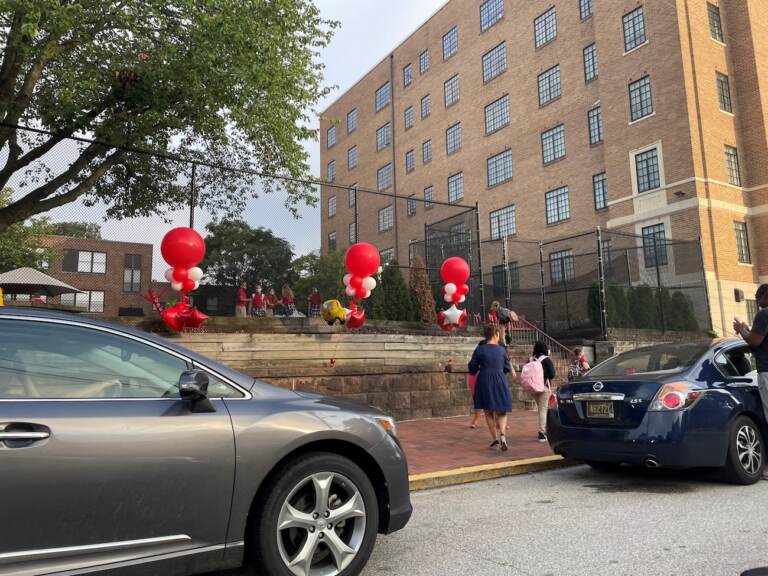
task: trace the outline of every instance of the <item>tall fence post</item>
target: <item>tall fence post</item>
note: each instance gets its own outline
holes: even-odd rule
[[[194,229],[194,215],[196,203],[196,169],[197,163],[193,162],[192,165],[190,187],[189,215],[189,227]]]
[[[358,208],[358,203],[359,199],[358,197],[357,188],[351,188],[354,192],[354,215],[355,233],[354,242],[356,243],[360,241],[359,219]]]
[[[606,300],[605,264],[603,257],[603,249],[602,232],[599,225],[596,230],[597,239],[598,269],[599,276],[598,281],[599,307],[601,330],[603,338],[607,339],[608,335],[608,322]]]
[[[707,327],[711,333],[713,330],[712,316],[708,285],[704,265],[704,256],[701,235],[697,239],[699,251],[704,289],[706,307],[707,321]]]
[[[477,244],[478,255],[479,283],[481,310],[480,313],[484,318],[486,311],[486,304],[484,288],[484,281],[482,257],[482,246],[481,242],[480,219],[479,202],[475,202],[475,220]]]
[[[511,290],[509,272],[509,264],[507,240],[506,234],[503,238],[503,255],[502,253],[503,258],[504,284],[505,306],[506,308],[510,308],[511,302]]]
[[[541,298],[543,331],[548,333],[547,324],[547,303],[546,290],[545,277],[544,264],[543,241],[539,241],[540,276]]]
[[[659,310],[662,334],[666,332],[664,307],[664,299],[661,280],[658,246],[658,238],[656,234],[653,235],[654,258],[656,271],[659,306]]]

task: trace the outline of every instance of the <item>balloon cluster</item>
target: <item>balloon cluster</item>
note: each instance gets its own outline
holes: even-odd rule
[[[445,284],[442,290],[445,302],[451,304],[448,309],[439,313],[438,320],[441,329],[448,332],[463,327],[467,320],[467,314],[465,310],[458,309],[456,305],[465,302],[469,289],[466,283],[470,275],[470,268],[466,261],[458,257],[452,257],[445,260],[441,266],[440,273]]]
[[[365,321],[365,310],[357,307],[358,300],[370,297],[371,293],[376,287],[377,283],[373,276],[380,268],[380,255],[375,246],[367,243],[356,243],[348,249],[345,258],[346,268],[348,272],[343,278],[346,293],[351,299],[349,306],[349,311],[346,316],[346,326],[351,329],[361,328]]]
[[[170,283],[173,290],[185,294],[197,289],[204,273],[197,265],[202,261],[205,255],[205,244],[203,239],[197,232],[190,228],[179,227],[172,230],[165,235],[161,244],[161,253],[164,259],[171,267],[165,273],[165,278]]]

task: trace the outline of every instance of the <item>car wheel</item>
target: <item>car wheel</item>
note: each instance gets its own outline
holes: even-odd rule
[[[587,461],[586,464],[592,468],[596,470],[603,471],[612,471],[617,470],[621,467],[620,463],[611,462],[595,461]]]
[[[731,483],[743,485],[753,484],[759,480],[765,467],[765,456],[763,439],[760,429],[752,419],[746,416],[739,416],[733,423],[730,431],[728,451],[724,471],[726,479]]]
[[[364,472],[351,460],[332,453],[312,453],[303,455],[281,469],[270,486],[251,544],[256,556],[254,565],[264,569],[265,574],[285,576],[353,576],[360,573],[370,557],[377,537],[379,513],[377,499],[373,486]]]

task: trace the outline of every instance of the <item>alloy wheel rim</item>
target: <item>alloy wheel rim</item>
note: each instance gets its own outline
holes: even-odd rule
[[[357,486],[345,476],[330,472],[311,474],[296,485],[282,504],[276,528],[277,543],[283,563],[294,576],[336,576],[348,567],[358,554],[363,543],[367,517],[364,500]]]
[[[742,467],[748,474],[753,475],[757,474],[760,468],[762,461],[762,447],[756,431],[751,425],[744,425],[737,432],[736,440],[737,454]]]

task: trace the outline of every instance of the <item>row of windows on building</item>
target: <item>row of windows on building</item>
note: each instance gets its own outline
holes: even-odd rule
[[[62,262],[62,271],[86,274],[106,274],[107,268],[107,256],[106,252],[76,250],[65,250]],[[141,278],[142,254],[124,254],[124,269],[123,292],[137,293],[141,291]]]

